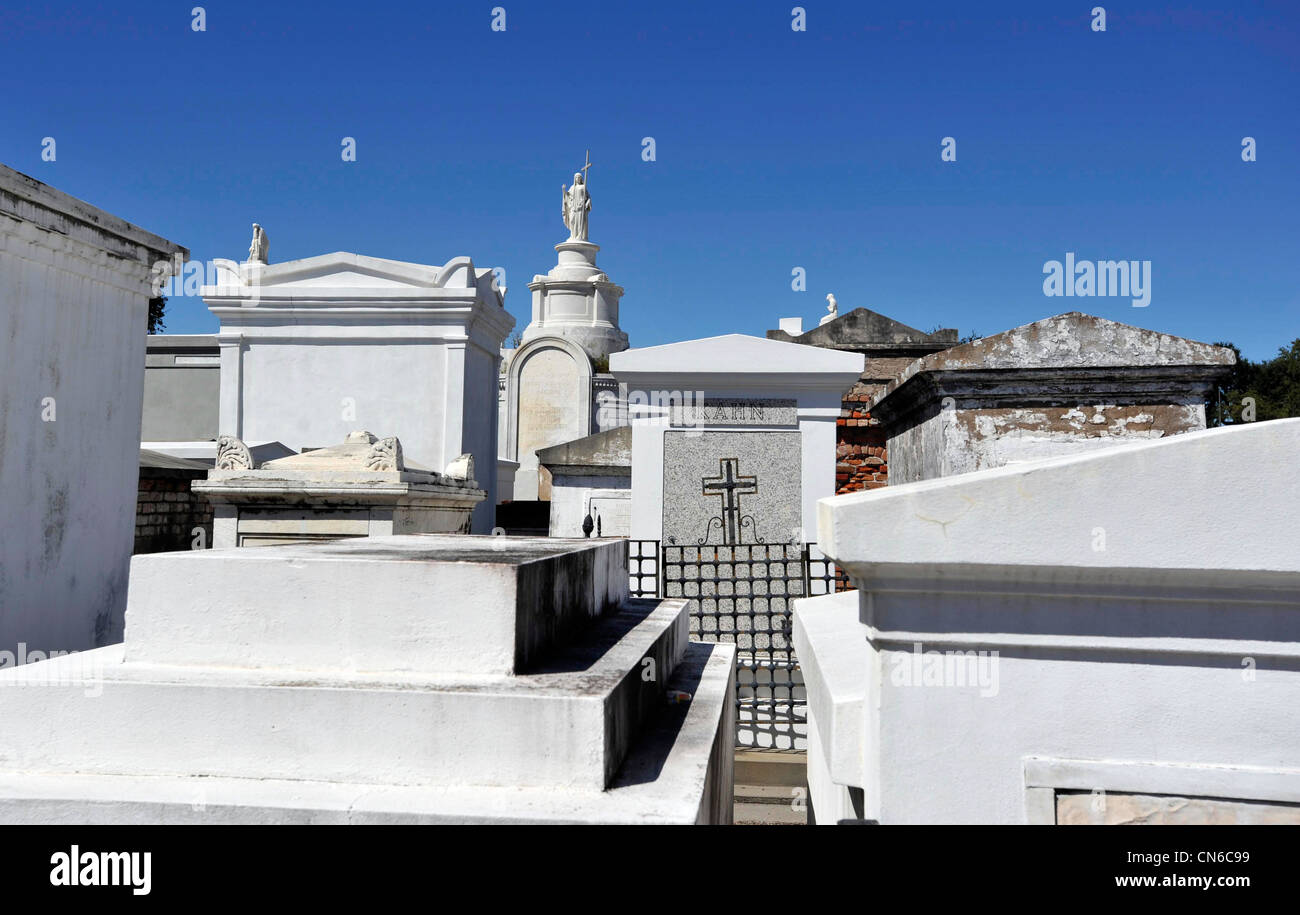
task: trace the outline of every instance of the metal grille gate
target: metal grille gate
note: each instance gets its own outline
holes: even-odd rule
[[[663,545],[658,541],[628,540],[628,564],[632,596],[691,598],[690,633],[694,640],[732,642],[737,645],[737,745],[744,747],[803,749],[806,745],[806,693],[792,643],[792,599],[828,593],[848,587],[840,570],[811,543],[767,543],[695,546]]]

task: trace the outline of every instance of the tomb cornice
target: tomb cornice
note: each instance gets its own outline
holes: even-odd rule
[[[1086,403],[1144,402],[1155,399],[1202,401],[1226,369],[1218,364],[1192,364],[1188,365],[1140,365],[1116,367],[972,368],[926,370],[909,375],[874,395],[866,407],[875,418],[886,424],[894,424],[946,397],[954,397],[963,407],[1052,406],[1067,401]]]

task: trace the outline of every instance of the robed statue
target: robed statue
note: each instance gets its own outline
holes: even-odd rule
[[[565,225],[570,231],[570,240],[588,241],[588,214],[591,208],[591,203],[582,172],[573,175],[573,185],[569,187],[562,186],[562,215]]]
[[[266,264],[269,250],[269,243],[266,234],[259,224],[253,223],[253,237],[250,245],[248,261]]]

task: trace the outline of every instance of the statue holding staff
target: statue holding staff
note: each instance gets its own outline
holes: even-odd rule
[[[585,164],[581,171],[574,174],[572,187],[562,186],[562,217],[565,225],[570,231],[570,240],[588,241],[588,214],[592,208],[585,177],[587,171],[591,166],[588,149]]]

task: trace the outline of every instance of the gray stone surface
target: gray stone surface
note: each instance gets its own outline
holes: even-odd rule
[[[219,433],[220,366],[219,347],[215,335],[151,335],[147,337],[141,441],[173,442],[214,440]]]
[[[664,433],[663,543],[683,545],[791,541],[801,524],[801,440],[799,432],[739,432],[672,430]],[[735,484],[733,502],[724,496],[728,482]]]
[[[917,359],[867,404],[873,418],[886,426],[891,484],[905,483],[1110,445],[1124,439],[1155,438],[1205,428],[1204,403],[1215,381],[1231,369],[1235,357],[1228,349],[1074,312],[1052,317]]]
[[[928,334],[866,308],[857,308],[796,337],[780,330],[769,330],[766,334],[768,339],[864,353],[872,349],[887,350],[914,350],[920,352],[930,352],[955,345],[959,339],[957,329],[941,329]]]
[[[735,398],[707,397],[701,402],[671,403],[671,424],[675,426],[798,426],[797,402],[794,398],[785,399]]]
[[[949,328],[926,333],[866,308],[857,308],[827,323],[799,335],[791,335],[780,330],[768,330],[767,338],[831,349],[861,353],[867,358],[859,383],[844,396],[846,401],[863,402],[883,390],[885,386],[917,359],[958,345],[958,330]]]
[[[1056,821],[1060,825],[1300,825],[1300,805],[1268,803],[1235,799],[1193,798],[1172,796],[1112,793],[1099,795],[1088,792],[1059,792],[1056,797]]]
[[[551,471],[552,475],[567,473],[576,474],[580,473],[610,476],[631,476],[631,445],[632,435],[630,426],[622,426],[542,449],[537,452],[539,464]]]

